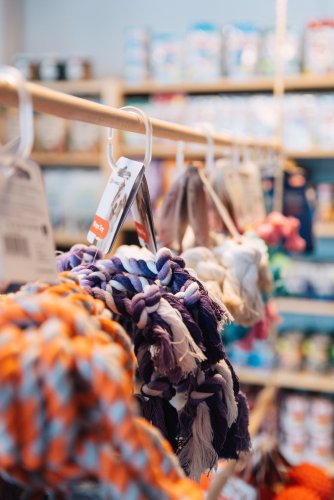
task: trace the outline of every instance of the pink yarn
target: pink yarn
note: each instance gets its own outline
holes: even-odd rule
[[[300,223],[297,218],[289,216],[288,217],[278,212],[272,212],[266,217],[265,221],[256,228],[257,235],[261,238],[270,246],[277,246],[281,244],[289,251],[298,253],[303,251],[305,248],[305,241],[299,234]]]

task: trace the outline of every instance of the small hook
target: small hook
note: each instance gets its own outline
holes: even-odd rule
[[[180,175],[184,170],[185,160],[185,155],[184,153],[185,149],[185,145],[184,141],[177,141],[176,161],[177,171]]]
[[[213,135],[214,131],[213,127],[210,123],[204,122],[197,125],[196,128],[202,131],[206,134],[207,140],[207,145],[205,163],[205,169],[207,173],[211,173],[213,169],[214,165],[215,156],[214,143]]]
[[[15,151],[17,156],[23,158],[27,158],[30,154],[32,149],[34,137],[33,112],[32,98],[25,85],[25,81],[21,73],[15,68],[7,66],[0,66],[0,79],[7,81],[15,87],[18,93],[19,105],[20,136],[18,140],[14,140],[0,148],[0,153],[6,153]]]
[[[144,124],[145,128],[145,154],[143,162],[145,168],[150,164],[152,157],[152,138],[153,134],[152,125],[151,121],[149,117],[144,111],[139,108],[132,106],[126,106],[119,109],[125,110],[136,115],[141,119]],[[109,165],[113,168],[115,167],[116,163],[113,153],[113,129],[109,127],[108,132],[107,154]]]

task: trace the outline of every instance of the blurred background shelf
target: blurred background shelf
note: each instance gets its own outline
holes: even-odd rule
[[[334,222],[318,222],[320,221],[316,222],[314,228],[315,236],[318,238],[334,238]]]
[[[63,166],[86,167],[98,167],[101,162],[101,154],[96,152],[92,153],[60,152],[62,153],[40,152],[33,152],[32,157],[36,162],[42,166],[55,166],[59,165]]]
[[[334,301],[319,300],[305,299],[290,297],[281,297],[276,299],[276,302],[279,312],[283,313],[294,314],[325,316],[334,316]]]
[[[334,393],[334,374],[325,374],[302,372],[290,372],[278,369],[276,370],[268,370],[245,367],[239,367],[236,370],[241,383],[253,385],[273,385],[279,388],[287,388],[326,393]]]
[[[334,150],[332,149],[324,149],[316,148],[314,149],[309,149],[298,151],[300,150],[287,150],[286,153],[289,157],[297,159],[333,159],[334,157]]]
[[[273,91],[274,81],[272,77],[265,77],[261,76],[247,80],[234,80],[230,78],[221,78],[213,82],[193,82],[167,83],[159,83],[149,80],[139,85],[124,84],[123,89],[124,94],[129,95],[144,95],[154,93],[200,93],[247,92],[259,92],[264,91],[268,92]],[[290,77],[285,79],[285,85],[286,91],[303,90],[322,90],[334,88],[334,73],[326,74],[326,78],[320,75],[312,75],[302,74]]]

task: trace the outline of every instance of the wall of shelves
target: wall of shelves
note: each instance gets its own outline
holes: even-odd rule
[[[242,93],[271,92],[273,89],[273,77],[259,77],[244,81],[237,81],[226,78],[222,78],[214,82],[185,82],[177,84],[160,84],[150,81],[140,85],[132,86],[123,83],[117,79],[111,78],[77,81],[39,82],[48,87],[67,93],[85,97],[98,97],[104,102],[116,107],[121,107],[128,96],[148,95],[158,93],[166,93],[183,92],[189,94]],[[108,176],[109,168],[104,152],[106,145],[104,138],[101,143],[100,152],[61,152],[57,153],[45,152],[35,152],[32,157],[45,168],[58,166],[74,168],[96,167],[101,168]],[[286,91],[334,90],[334,74],[330,74],[325,77],[304,74],[291,77],[285,79]],[[313,149],[305,151],[288,151],[287,153],[290,157],[307,161],[311,161],[319,158],[323,160],[334,158],[334,150]],[[144,152],[142,147],[129,147],[121,143],[120,134],[116,132],[116,156],[125,155],[134,158],[141,158]],[[175,159],[176,149],[175,142],[167,145],[153,144],[153,157],[157,159]],[[317,237],[326,238],[334,238],[334,225],[318,224],[315,230]],[[185,151],[185,156],[190,159],[205,158],[205,148],[194,147],[187,145]],[[73,238],[62,237],[58,234],[56,240],[63,245],[66,241],[72,242]],[[217,148],[217,155],[221,153]]]

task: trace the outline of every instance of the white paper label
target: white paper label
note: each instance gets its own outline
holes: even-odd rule
[[[0,159],[0,173],[1,179],[0,192],[0,276],[3,282],[22,283],[39,279],[45,281],[56,281],[57,277],[56,270],[55,251],[42,176],[39,166],[31,161],[17,160],[12,174],[7,178],[4,174],[8,158]]]
[[[109,252],[118,234],[136,195],[142,180],[144,173],[144,164],[122,157],[117,161],[116,168],[112,172],[104,191],[89,231],[87,235],[87,239],[89,243],[96,244],[97,248],[105,255]]]

